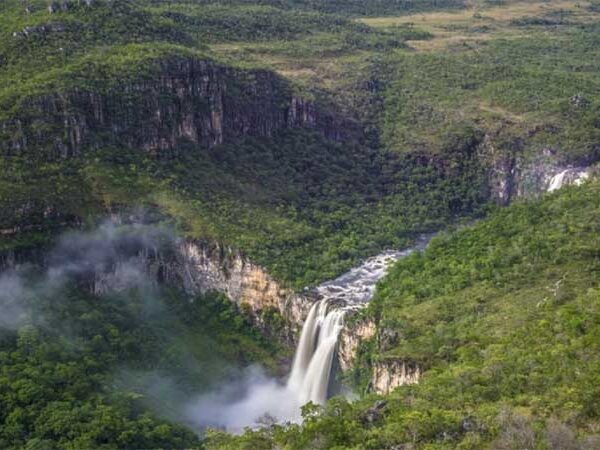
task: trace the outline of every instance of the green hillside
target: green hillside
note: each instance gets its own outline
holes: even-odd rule
[[[2,168],[6,175],[0,181],[0,228],[10,231],[0,244],[7,251],[43,244],[66,224],[92,223],[107,212],[143,205],[169,215],[186,235],[212,238],[242,250],[280,279],[297,289],[337,275],[364,257],[388,246],[401,247],[420,232],[437,229],[461,215],[474,213],[487,197],[481,165],[475,158],[472,138],[465,139],[444,162],[423,158],[418,154],[398,155],[381,152],[354,116],[363,112],[351,110],[295,81],[271,73],[265,62],[238,59],[211,48],[231,42],[278,42],[291,50],[305,39],[318,39],[325,48],[333,45],[340,56],[383,52],[403,45],[408,38],[422,38],[417,31],[383,32],[339,16],[270,6],[207,6],[182,2],[95,2],[90,6],[74,3],[50,13],[43,2],[29,2],[29,13],[19,1],[6,2],[2,16],[1,119]],[[279,105],[297,94],[313,102],[332,123],[321,133],[305,128],[275,130],[270,136],[233,138],[213,148],[181,138],[167,151],[140,152],[152,107],[175,113],[158,124],[164,128],[175,126],[180,99],[167,89],[169,77],[187,77],[184,67],[203,64],[227,91],[234,123],[251,113],[256,101],[265,103],[264,112],[277,117]],[[193,106],[208,111],[214,101],[206,95]],[[128,125],[118,136],[110,136],[107,129],[119,126],[119,118]],[[93,124],[109,113],[116,115],[114,124]],[[349,135],[335,143],[328,134]],[[72,124],[72,131],[64,130],[65,123]]]
[[[498,211],[476,225],[433,240],[427,250],[400,261],[380,286],[368,312],[378,321],[379,344],[367,345],[356,371],[369,371],[370,362],[390,358],[419,363],[426,370],[420,384],[402,387],[384,398],[385,404],[372,421],[365,418],[378,397],[370,396],[351,404],[341,399],[332,400],[318,416],[308,411],[304,427],[275,427],[233,439],[215,433],[213,448],[272,448],[277,445],[292,449],[315,448],[379,449],[383,448],[464,449],[594,449],[600,444],[597,426],[599,420],[600,326],[600,293],[598,283],[600,264],[600,186],[595,183],[545,197],[542,201],[519,204]]]
[[[597,178],[600,147],[600,1],[596,0],[117,0],[2,0],[0,7],[0,268],[26,263],[16,285],[11,270],[0,275],[0,333],[0,447],[13,450],[176,448],[243,449],[392,449],[597,450],[600,446],[600,347],[600,186],[596,180],[547,195],[548,182],[559,172],[586,169]],[[256,329],[248,314],[213,292],[195,298],[164,286],[94,295],[81,279],[54,286],[37,267],[67,232],[93,230],[107,217],[126,217],[132,212],[143,211],[182,239],[197,239],[240,254],[272,276],[279,286],[298,292],[332,278],[385,249],[404,249],[422,233],[440,232],[425,252],[400,261],[382,282],[364,316],[376,322],[377,337],[361,345],[357,364],[345,377],[359,397],[354,403],[335,397],[323,408],[308,405],[303,425],[276,425],[234,436],[215,429],[203,434],[178,413],[177,402],[206,392],[255,363],[280,376],[292,351]],[[404,361],[423,370],[421,382],[380,397],[369,392],[374,365]],[[23,288],[27,321],[11,322],[16,287]],[[151,392],[154,376],[177,388],[162,396]]]

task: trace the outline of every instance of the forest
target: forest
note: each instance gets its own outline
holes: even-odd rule
[[[594,450],[600,448],[600,265],[600,165],[600,1],[555,0],[122,0],[4,0],[0,6],[0,448],[37,450],[70,449],[393,449]],[[371,302],[343,319],[346,332],[357,324],[373,324],[369,338],[358,337],[352,367],[334,376],[348,390],[321,405],[305,404],[299,424],[264,415],[259,427],[235,431],[208,427],[186,409],[188,403],[229,383],[234,386],[255,370],[273,383],[285,383],[304,318],[289,324],[297,298],[314,302],[316,289],[381,252],[402,250],[435,233],[428,247],[394,263],[378,284]],[[190,289],[190,275],[169,265],[173,243],[207,244],[221,260],[200,252],[194,261],[216,289]],[[418,367],[419,381],[378,393],[374,385],[376,367]]]

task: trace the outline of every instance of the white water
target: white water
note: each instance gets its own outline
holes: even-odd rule
[[[363,307],[372,298],[378,281],[385,275],[390,264],[425,246],[430,237],[422,237],[414,248],[402,251],[387,251],[368,259],[362,264],[334,280],[326,282],[317,287],[315,291],[319,299],[312,306],[305,321],[297,347],[291,372],[286,384],[282,384],[265,376],[255,369],[251,370],[241,386],[228,386],[221,390],[202,397],[189,410],[191,419],[204,425],[221,426],[233,432],[242,431],[244,427],[259,425],[267,417],[267,421],[288,422],[299,422],[301,418],[300,410],[303,405],[309,402],[324,404],[328,397],[328,392],[339,334],[343,327],[344,316],[349,310]]]
[[[297,349],[297,354],[305,355],[310,354],[308,366],[305,361],[300,359],[294,364],[291,377],[288,382],[288,389],[296,394],[300,405],[310,402],[317,404],[324,404],[327,398],[327,389],[329,385],[332,364],[338,337],[343,325],[344,309],[334,309],[327,311],[330,305],[328,300],[321,300],[313,306],[312,310],[317,309],[317,319],[314,327],[310,323],[307,333],[311,334],[312,338],[300,343]],[[313,344],[310,348],[311,341],[314,342],[317,331],[316,348]],[[307,328],[306,323],[303,330]]]
[[[547,192],[552,192],[557,190],[561,188],[566,185],[572,184],[577,185],[581,185],[585,180],[589,178],[589,173],[587,169],[568,168],[554,175],[550,180],[548,184]]]

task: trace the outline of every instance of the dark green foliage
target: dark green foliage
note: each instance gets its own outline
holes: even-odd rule
[[[5,449],[38,448],[50,449],[117,448],[200,448],[200,442],[194,434],[181,426],[156,417],[156,412],[177,421],[187,395],[198,394],[232,374],[232,369],[256,360],[269,364],[274,347],[267,344],[245,321],[228,300],[216,295],[190,300],[174,291],[151,292],[134,290],[96,297],[73,285],[57,291],[30,281],[32,292],[26,307],[30,312],[30,321],[16,331],[0,330],[0,446]],[[176,388],[164,396],[144,385],[144,379],[169,380]]]
[[[594,449],[600,441],[594,427],[600,418],[600,287],[598,283],[600,268],[600,186],[597,182],[578,188],[569,188],[538,201],[525,203],[494,212],[488,219],[450,235],[435,238],[424,252],[399,261],[380,286],[368,312],[377,319],[379,331],[399,337],[368,343],[359,355],[367,373],[370,362],[388,359],[418,361],[426,370],[420,384],[401,387],[383,399],[387,402],[374,413],[376,396],[367,396],[352,404],[336,398],[323,409],[307,410],[304,426],[275,427],[233,438],[217,434],[209,435],[208,448],[246,448],[264,441],[293,449],[312,448],[317,449],[340,448],[379,449],[405,445],[416,449]]]
[[[35,168],[13,157],[10,173],[15,175],[0,183],[0,197],[6,206],[1,217],[3,226],[24,230],[42,228],[42,224],[63,223],[73,217],[93,217],[105,210],[142,204],[158,208],[174,219],[182,231],[190,236],[211,238],[234,246],[265,267],[275,276],[298,288],[335,276],[355,264],[362,257],[375,253],[384,247],[402,247],[419,233],[433,231],[461,214],[476,211],[486,197],[482,169],[476,159],[471,141],[456,150],[447,168],[434,160],[413,155],[378,154],[360,145],[331,143],[314,133],[296,131],[281,134],[273,140],[253,139],[208,150],[181,148],[178,160],[154,160],[137,151],[113,150],[93,153],[84,158],[71,160],[61,165],[41,164]],[[52,216],[23,211],[19,208],[24,199],[39,205],[46,205]],[[44,185],[19,184],[18,179],[43,177]],[[59,167],[70,167],[58,176]]]

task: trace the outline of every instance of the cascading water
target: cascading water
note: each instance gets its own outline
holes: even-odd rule
[[[417,250],[424,248],[430,236],[423,236],[413,248],[402,251],[388,251],[368,259],[360,266],[353,269],[336,279],[322,284],[314,290],[319,299],[312,306],[305,320],[296,351],[291,372],[286,384],[283,385],[254,371],[250,373],[242,388],[245,393],[240,397],[239,389],[229,386],[222,390],[205,396],[195,403],[190,409],[190,417],[204,425],[223,426],[232,431],[241,431],[244,427],[254,425],[266,416],[281,422],[287,421],[296,422],[301,421],[300,408],[307,403],[324,404],[328,397],[328,392],[339,335],[343,327],[344,317],[349,311],[363,307],[372,297],[377,283],[385,274],[391,263]]]
[[[300,389],[302,385],[312,357],[315,349],[316,340],[318,337],[319,325],[323,318],[326,308],[326,303],[320,302],[316,302],[311,308],[303,327],[292,367],[292,370],[288,382],[288,386],[291,390],[296,391]]]
[[[556,174],[550,178],[547,189],[547,192],[552,192],[557,190],[563,187],[563,186],[572,184],[577,186],[582,184],[586,180],[590,177],[590,171],[586,168],[568,168]]]
[[[317,404],[322,404],[326,401],[332,364],[338,337],[342,328],[344,312],[342,309],[334,309],[328,312],[329,301],[322,300],[314,304],[309,314],[310,322],[305,323],[292,370],[288,383],[288,388],[297,395],[300,405],[310,402]],[[315,318],[310,317],[314,313]]]
[[[366,304],[373,296],[377,282],[384,276],[391,263],[425,246],[431,236],[423,236],[414,248],[401,251],[388,251],[368,259],[360,266],[353,269],[336,279],[324,283],[316,288],[316,292],[321,298],[310,310],[302,330],[287,388],[294,396],[300,406],[310,401],[316,404],[322,404],[326,402],[332,366],[339,335],[343,327],[344,316],[348,310],[360,308]]]

